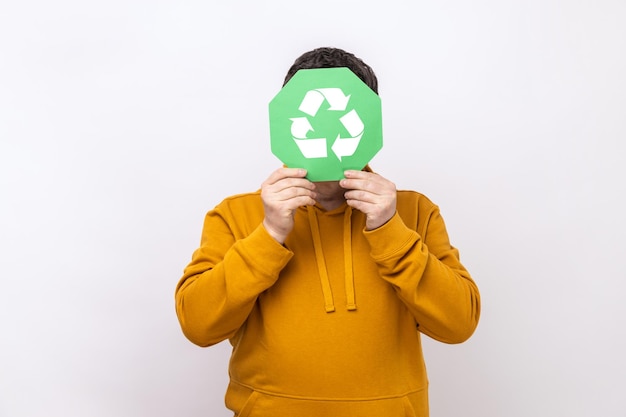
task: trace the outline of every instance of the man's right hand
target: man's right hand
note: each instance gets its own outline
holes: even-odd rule
[[[280,243],[283,244],[287,236],[293,228],[295,210],[299,207],[307,205],[314,205],[316,196],[314,183],[306,179],[306,170],[298,168],[285,168],[283,167],[273,172],[261,186],[261,197],[263,202],[265,214],[263,225],[270,235]]]

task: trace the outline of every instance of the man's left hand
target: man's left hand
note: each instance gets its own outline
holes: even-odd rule
[[[362,212],[366,215],[366,229],[371,230],[375,229],[383,225],[392,218],[396,211],[396,188],[395,184],[381,176],[372,172],[349,170],[344,172],[345,178],[340,181],[340,186],[347,190],[344,195],[348,205]]]

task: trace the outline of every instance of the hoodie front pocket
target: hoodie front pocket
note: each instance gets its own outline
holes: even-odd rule
[[[256,391],[252,391],[252,392],[244,404],[239,414],[236,414],[236,417],[250,417],[253,409],[257,400],[260,394]]]
[[[246,401],[237,417],[335,417],[348,416],[371,417],[428,417],[428,407],[424,404],[415,404],[410,396],[376,400],[352,401],[316,400],[287,398],[268,395],[254,391]]]
[[[417,416],[413,407],[413,406],[410,401],[407,397],[403,397],[404,412],[404,416],[407,417],[417,417]]]
[[[339,417],[348,416],[371,417],[428,417],[428,390],[424,389],[401,396],[396,397],[365,399],[339,399],[305,398],[289,397],[261,392],[249,387],[238,384],[231,381],[226,397],[226,407],[233,411],[236,417]]]
[[[420,390],[403,397],[404,408],[406,417],[429,417],[429,411],[428,394],[427,390]]]

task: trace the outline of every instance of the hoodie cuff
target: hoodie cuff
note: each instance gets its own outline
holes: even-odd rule
[[[255,260],[255,268],[260,271],[262,275],[270,277],[275,280],[280,272],[292,258],[293,252],[283,246],[274,239],[261,224],[245,239],[245,245],[241,248],[245,259]],[[243,240],[239,242],[243,243]]]
[[[374,230],[364,231],[364,235],[370,246],[372,258],[377,261],[381,261],[405,253],[420,237],[418,233],[406,226],[397,211],[392,218],[385,224]]]

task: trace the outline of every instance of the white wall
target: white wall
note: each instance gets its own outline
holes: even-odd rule
[[[626,90],[626,3],[621,0],[497,0],[420,2],[383,1],[254,2],[168,1],[35,1],[5,2],[0,10],[0,416],[135,416],[229,416],[222,404],[226,381],[227,343],[203,350],[186,341],[178,328],[173,304],[173,289],[198,242],[204,213],[228,195],[255,189],[279,163],[269,151],[267,103],[277,93],[287,69],[299,54],[318,46],[337,46],[350,50],[372,65],[380,78],[386,145],[371,165],[402,188],[419,189],[440,205],[452,239],[479,285],[483,299],[483,318],[472,340],[456,347],[426,341],[433,416],[517,417],[560,416],[623,416],[626,363],[624,285]]]

